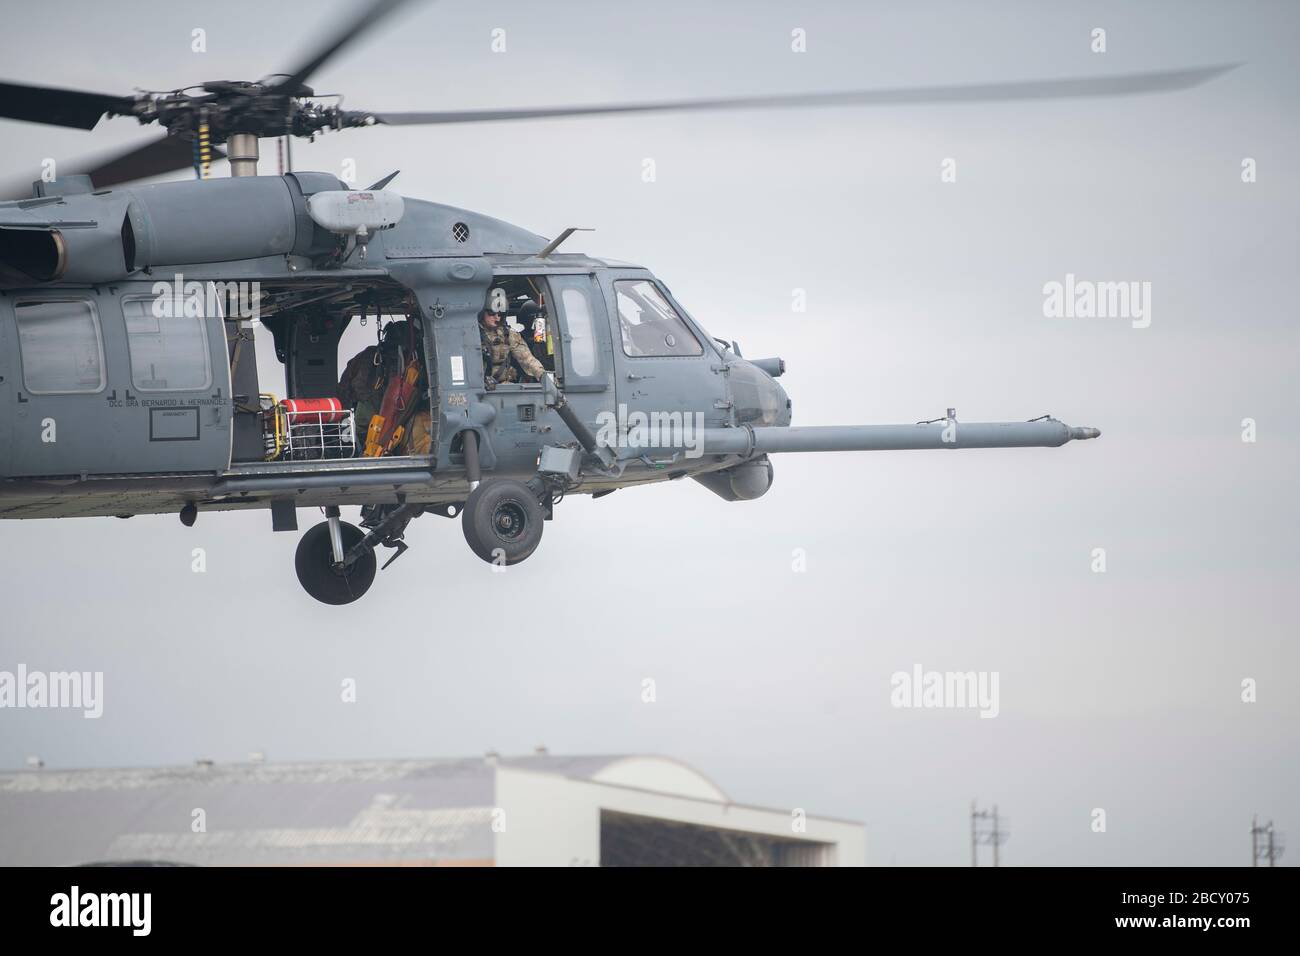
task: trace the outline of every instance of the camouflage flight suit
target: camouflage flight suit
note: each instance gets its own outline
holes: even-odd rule
[[[373,345],[360,352],[349,361],[341,378],[338,395],[344,406],[355,409],[355,426],[359,442],[364,443],[370,419],[380,411],[386,379],[382,365],[376,362],[380,352],[379,346]]]
[[[486,383],[490,389],[497,384],[517,381],[517,372],[510,362],[511,356],[527,374],[540,381],[546,370],[532,353],[519,334],[508,327],[503,320],[492,330],[480,322],[480,328]]]
[[[407,436],[403,444],[403,452],[408,455],[425,456],[431,454],[432,430],[431,412],[426,408],[418,411],[410,418],[408,425]]]
[[[344,406],[355,409],[355,427],[358,446],[364,446],[372,418],[380,413],[389,376],[400,374],[395,351],[386,352],[373,344],[349,360],[341,379],[337,393]],[[422,366],[416,393],[423,408],[416,408],[407,424],[406,435],[399,450],[405,454],[429,454],[431,434],[431,417],[426,402],[427,376]]]

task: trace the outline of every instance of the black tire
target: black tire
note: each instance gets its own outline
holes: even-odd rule
[[[334,568],[328,521],[316,525],[304,534],[298,545],[295,558],[295,567],[299,581],[308,594],[320,602],[331,605],[344,605],[357,600],[367,592],[374,580],[377,562],[373,549],[367,549],[345,573]],[[342,541],[345,552],[363,539],[365,535],[361,529],[349,523],[341,522]]]
[[[469,495],[462,516],[462,527],[467,542],[474,553],[486,562],[509,565],[520,563],[536,550],[543,533],[544,513],[540,504],[530,489],[521,482],[508,479],[485,481]]]

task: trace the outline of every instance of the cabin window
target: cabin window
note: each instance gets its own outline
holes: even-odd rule
[[[548,347],[554,346],[554,368],[561,387],[568,391],[604,391],[608,386],[608,358],[601,358],[609,352],[609,331],[604,310],[604,300],[591,274],[565,275],[554,274],[545,278],[555,308],[549,318],[554,342],[548,341]]]
[[[123,301],[133,387],[140,391],[182,391],[208,389],[212,383],[211,362],[205,317],[186,315],[158,317],[155,313],[155,298],[134,298]]]
[[[561,297],[570,341],[569,345],[571,366],[573,374],[580,377],[592,376],[596,370],[596,345],[593,322],[590,305],[587,295],[579,288],[569,287],[563,289]]]
[[[643,280],[622,280],[614,282],[624,354],[632,357],[698,356],[704,353],[698,340],[667,299],[651,281]]]
[[[105,388],[104,353],[100,325],[92,302],[77,300],[22,302],[15,306],[24,382],[27,391],[33,394],[97,392]]]

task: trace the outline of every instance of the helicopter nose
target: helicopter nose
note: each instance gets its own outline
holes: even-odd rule
[[[732,363],[729,386],[734,409],[737,421],[768,426],[789,426],[791,419],[791,403],[785,391],[779,383],[758,365],[742,359]]]
[[[778,412],[777,424],[783,426],[787,426],[791,424],[792,418],[792,403],[783,387],[778,383],[773,382],[776,391]]]
[[[725,389],[732,416],[737,424],[760,425],[767,426],[788,424],[789,403],[784,391],[771,376],[754,363],[739,357],[734,357],[726,363]]]

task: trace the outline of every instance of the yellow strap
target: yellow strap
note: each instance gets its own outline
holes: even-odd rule
[[[384,425],[384,416],[376,414],[372,417],[367,434],[364,457],[380,457],[383,453],[383,449],[379,443],[379,439]]]

